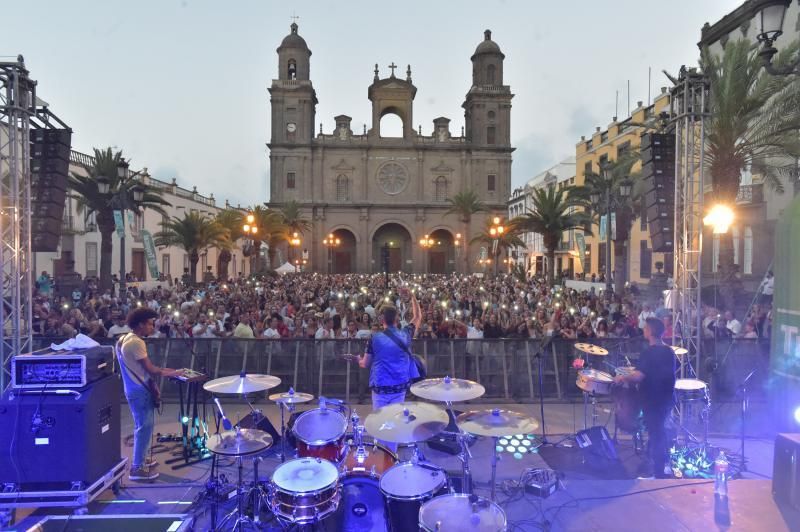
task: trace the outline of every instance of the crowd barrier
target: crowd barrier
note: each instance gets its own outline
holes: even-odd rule
[[[205,373],[211,378],[234,375],[242,372],[270,374],[282,378],[282,384],[276,391],[286,390],[291,386],[296,390],[359,403],[369,401],[369,372],[343,355],[364,353],[366,340],[260,339],[229,339],[147,339],[149,354],[155,365],[177,368],[188,367]],[[444,339],[428,340],[416,339],[412,350],[426,361],[429,377],[453,376],[477,381],[487,388],[482,400],[497,402],[533,402],[539,399],[539,363],[542,371],[542,388],[545,399],[571,401],[581,398],[581,391],[575,386],[576,375],[572,360],[583,355],[574,348],[575,341],[558,339],[552,341],[520,339]],[[740,385],[751,371],[756,370],[747,386],[752,399],[763,395],[768,376],[769,346],[765,341],[739,339],[735,341],[706,341],[699,359],[692,358],[693,368],[699,378],[709,383],[712,396],[717,401],[735,401]],[[629,339],[596,339],[591,342],[610,351],[607,357],[590,357],[592,367],[613,374],[616,366],[634,364],[646,344],[640,337]],[[39,349],[64,339],[34,337],[34,348]],[[177,387],[162,383],[162,392],[167,399],[177,399]]]

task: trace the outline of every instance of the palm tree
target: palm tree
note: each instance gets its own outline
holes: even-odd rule
[[[477,243],[485,245],[490,248],[494,248],[494,242],[497,241],[497,246],[494,252],[493,260],[495,267],[495,272],[497,272],[499,258],[503,254],[508,255],[509,250],[516,247],[524,247],[525,243],[520,238],[515,225],[512,223],[507,224],[506,229],[502,234],[496,235],[491,234],[492,221],[487,219],[485,229],[469,241],[472,243]]]
[[[575,229],[583,229],[587,234],[591,234],[586,227],[589,222],[589,216],[584,212],[570,212],[580,203],[571,195],[572,187],[562,188],[550,187],[533,189],[532,197],[533,209],[523,215],[512,220],[512,224],[516,230],[520,231],[537,233],[542,235],[547,257],[547,281],[552,286],[554,281],[555,252],[565,232]]]
[[[197,281],[196,274],[197,266],[200,256],[200,252],[210,247],[225,247],[228,242],[228,231],[213,219],[196,212],[184,213],[184,218],[173,217],[170,221],[162,222],[162,230],[154,235],[155,245],[160,246],[173,246],[182,248],[188,253],[190,264],[190,276],[192,284]]]
[[[243,236],[242,228],[244,219],[243,213],[238,210],[230,208],[226,208],[218,213],[215,218],[216,223],[223,227],[227,232],[228,237],[223,245],[219,246],[218,267],[218,277],[223,280],[228,278],[228,273],[229,265],[232,259],[232,251],[235,246],[235,242]]]
[[[641,160],[639,151],[632,150],[620,155],[616,161],[610,161],[603,166],[600,174],[590,173],[586,174],[584,184],[573,188],[570,193],[570,197],[583,207],[593,223],[599,225],[601,216],[606,216],[606,197],[610,199],[610,209],[615,215],[614,256],[614,290],[620,294],[624,288],[627,259],[626,254],[633,224],[639,215],[644,185],[639,178],[640,172],[632,172],[632,167]],[[624,185],[629,185],[627,196],[620,193]],[[601,198],[596,204],[593,197]],[[608,221],[609,232],[612,226]]]
[[[113,197],[122,197],[129,209],[131,205],[137,211],[148,208],[165,215],[164,206],[171,206],[169,202],[162,198],[161,190],[135,179],[136,174],[126,179],[118,176],[118,169],[123,162],[122,151],[113,152],[111,148],[100,150],[95,148],[92,167],[87,168],[88,176],[72,173],[68,178],[68,186],[77,196],[77,210],[87,214],[96,213],[97,225],[101,235],[100,252],[100,270],[99,281],[101,290],[112,288],[111,268],[113,245],[112,237],[115,227]],[[109,191],[102,195],[97,182],[100,177],[106,178],[109,185]],[[141,201],[135,201],[133,191],[136,186],[144,191]]]
[[[452,214],[458,215],[460,220],[463,225],[463,234],[465,241],[471,242],[471,224],[472,216],[477,213],[486,211],[486,207],[474,190],[470,189],[455,194],[452,198],[447,198],[450,207],[444,216]],[[464,269],[465,273],[469,273],[470,269],[469,253],[468,250],[464,252]]]
[[[800,156],[800,84],[795,76],[772,76],[763,70],[757,47],[744,40],[727,42],[721,56],[716,57],[706,49],[702,50],[701,65],[710,82],[710,122],[707,126],[707,144],[704,163],[710,176],[715,200],[733,206],[737,197],[742,171],[749,168],[760,174],[765,183],[780,194],[784,188],[783,180],[795,170],[795,161],[787,158]],[[730,286],[735,271],[732,234],[720,234],[719,263],[724,285]],[[800,47],[797,40],[779,53],[775,62],[779,65],[786,64],[797,52]],[[733,298],[729,290],[722,290],[728,293],[726,304],[732,304]]]
[[[295,232],[303,234],[310,230],[312,226],[311,222],[306,218],[302,214],[300,205],[296,200],[292,200],[282,205],[280,209],[283,218],[283,222],[286,226],[288,232],[291,233]]]

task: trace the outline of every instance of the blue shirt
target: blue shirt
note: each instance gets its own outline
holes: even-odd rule
[[[419,376],[416,366],[410,358],[407,352],[383,332],[373,334],[367,346],[366,352],[372,357],[369,386],[391,386],[404,384]],[[409,325],[400,330],[395,327],[390,328],[395,337],[410,350],[415,329],[413,325]]]

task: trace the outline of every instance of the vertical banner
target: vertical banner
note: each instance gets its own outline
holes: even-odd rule
[[[135,233],[136,231],[135,221],[134,214],[132,211],[128,210],[126,212],[128,225],[131,232],[131,233]]]
[[[606,215],[602,215],[600,219],[599,230],[599,241],[606,241],[607,219]]]
[[[119,238],[124,238],[125,234],[125,229],[121,210],[114,210],[114,218],[116,231]]]
[[[580,232],[575,232],[575,238],[579,253],[579,258],[583,274],[586,273],[586,246],[584,234]]]
[[[151,277],[158,280],[159,274],[156,251],[153,239],[151,233],[145,229],[141,231],[144,247],[145,255]]]
[[[612,240],[616,240],[616,213],[611,213],[611,238]]]

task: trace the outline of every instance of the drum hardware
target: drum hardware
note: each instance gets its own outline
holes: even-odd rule
[[[472,456],[469,446],[469,435],[459,427],[453,408],[453,402],[475,399],[482,396],[485,392],[485,387],[476,382],[463,379],[455,379],[448,376],[440,379],[426,379],[412,385],[410,390],[413,394],[423,398],[438,401],[444,401],[449,415],[455,425],[460,451],[458,457],[462,465],[463,482],[462,487],[465,493],[472,493],[472,477],[469,464],[469,460]]]
[[[283,464],[286,458],[286,428],[284,411],[288,410],[291,415],[295,410],[295,404],[307,402],[313,400],[313,395],[304,393],[296,393],[291,386],[288,392],[269,395],[269,400],[276,402],[279,407],[281,418],[281,449],[278,455]]]
[[[505,532],[507,528],[507,520],[504,511],[497,503],[476,495],[456,494],[446,494],[432,499],[424,503],[420,509],[418,522],[419,530],[427,532],[434,532],[456,530],[473,530],[483,532]]]
[[[309,525],[319,522],[336,511],[340,503],[341,493],[338,470],[335,465],[328,461],[317,457],[305,457],[291,460],[279,465],[272,474],[268,499],[273,514],[281,521],[297,525]]]

